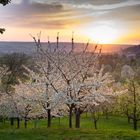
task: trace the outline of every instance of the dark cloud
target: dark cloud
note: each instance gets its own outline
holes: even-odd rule
[[[53,19],[54,21],[54,17],[49,15],[62,13],[66,12],[64,9],[63,5],[59,3],[45,3],[35,2],[31,2],[28,0],[24,0],[19,4],[11,5],[5,6],[7,7],[2,7],[3,9],[3,11],[0,11],[1,19],[3,19],[2,22],[2,24],[11,22],[10,26],[29,27],[46,27],[46,25],[51,28],[56,28],[56,26],[62,28],[62,24],[61,21],[56,20],[54,23]]]
[[[109,4],[107,5],[114,4],[125,2],[129,0],[90,0],[90,3],[94,5],[104,5]]]
[[[140,1],[138,0],[86,0],[21,0],[23,1],[19,4],[11,5],[7,5],[6,7],[2,7],[0,11],[0,17],[2,20],[2,24],[11,22],[10,26],[31,27],[56,29],[56,28],[60,29],[61,28],[67,28],[68,25],[71,26],[75,24],[83,24],[96,21],[118,20],[129,21],[140,20],[140,5]]]
[[[43,14],[50,13],[61,12],[63,10],[63,6],[62,4],[54,3],[49,3],[51,4],[45,3],[40,3],[34,2],[32,3],[25,2],[21,3],[21,4],[9,7],[6,8],[8,8],[7,12],[8,10],[12,16],[12,14],[19,15],[23,15],[27,16],[30,15]]]
[[[97,5],[109,5],[121,3],[129,1],[127,0],[94,0],[90,2],[92,3],[90,4]]]
[[[63,3],[68,4],[76,4],[74,5],[81,4],[87,4],[100,5],[113,4],[125,2],[130,0],[45,0],[42,2],[46,2],[50,1]]]

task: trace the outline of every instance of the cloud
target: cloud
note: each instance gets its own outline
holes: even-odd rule
[[[63,5],[62,5],[58,3],[50,3],[52,4],[44,3],[40,3],[34,2],[30,3],[29,1],[25,0],[23,1],[19,4],[14,6],[11,6],[9,10],[11,13],[12,14],[29,16],[32,15],[41,14],[52,13],[59,12],[63,10]]]
[[[122,2],[118,2],[121,0],[115,2],[114,0],[113,3],[112,3],[108,1],[108,5],[106,2],[105,4],[105,0],[101,2],[99,3],[101,4],[92,4],[96,2],[95,1],[92,3],[88,2],[90,3],[76,3],[72,5],[74,8],[85,9],[100,10],[110,10],[118,8],[123,8],[124,7],[131,6],[135,5],[140,4],[140,1],[135,0],[131,1],[133,0],[125,0]]]
[[[77,25],[77,26],[90,23],[91,22],[105,21],[109,20],[122,21],[129,21],[140,20],[140,1],[138,0],[85,0],[16,0],[14,4],[10,4],[5,7],[1,7],[0,10],[1,20],[1,24],[6,24],[10,23],[10,25],[9,26],[37,28],[62,29],[71,26]]]
[[[133,5],[125,7],[121,7],[114,9],[111,10],[106,13],[105,12],[102,16],[98,17],[101,18],[105,20],[105,19],[108,20],[112,20],[125,21],[129,22],[130,21],[136,21],[140,20],[140,4],[136,4],[138,5]]]
[[[124,1],[118,0],[113,0],[112,4],[111,1],[107,0],[103,0],[100,4],[100,2],[99,0],[100,5],[93,5],[93,3],[91,2],[97,2],[96,0],[94,1],[90,2],[92,3],[84,4],[80,4],[81,0],[78,4],[71,5],[74,7],[72,8],[78,9],[82,11],[87,14],[83,14],[84,18],[87,19],[92,22],[101,21],[113,20],[117,22],[118,21],[126,21],[129,25],[130,20],[132,22],[139,21],[140,19],[140,1],[138,0],[128,0]],[[104,3],[108,2],[108,5]]]
[[[5,23],[10,23],[10,26],[18,26],[33,27],[38,26],[36,27],[42,26],[46,24],[48,24],[48,26],[53,28],[54,27],[58,25],[59,26],[57,27],[62,26],[62,22],[61,24],[57,19],[55,23],[53,23],[54,18],[53,15],[58,14],[63,12],[67,12],[64,9],[63,5],[59,3],[47,3],[31,2],[28,0],[22,0],[22,1],[17,3],[17,2],[11,5],[7,5],[6,7],[2,7],[2,9],[0,9],[0,13],[3,25]],[[52,22],[50,21],[51,19],[52,21]],[[52,26],[49,26],[50,25]]]
[[[100,5],[111,4],[122,3],[122,0],[37,0],[37,1],[46,3],[44,2],[59,2],[65,4],[73,4],[77,5],[81,4],[85,4]],[[128,1],[130,0],[123,0],[123,2]]]

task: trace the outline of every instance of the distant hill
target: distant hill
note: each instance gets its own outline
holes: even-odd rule
[[[126,53],[130,53],[133,54],[140,55],[140,45],[134,45],[136,46],[129,47],[123,50],[125,54]]]
[[[0,42],[0,54],[10,53],[17,52],[22,52],[28,54],[34,54],[32,53],[36,52],[36,47],[34,42]],[[100,49],[102,46],[102,52],[104,53],[108,53],[117,52],[121,50],[122,49],[127,48],[133,46],[131,45],[123,45],[109,44],[106,44],[102,45],[98,45]],[[70,50],[71,48],[71,43],[67,42],[60,42],[59,45],[60,48],[65,48],[63,49]],[[87,43],[77,43],[73,44],[75,45],[75,50],[79,51],[80,50],[85,48],[86,44]],[[89,44],[89,51],[95,50],[94,49],[96,44]],[[51,43],[50,48],[54,48],[56,45],[56,43]],[[43,44],[42,42],[42,46],[45,48],[48,44],[44,42]]]

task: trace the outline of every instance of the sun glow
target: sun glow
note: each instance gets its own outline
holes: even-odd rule
[[[119,36],[119,31],[118,33],[117,29],[107,26],[96,26],[92,28],[90,26],[90,28],[85,30],[84,33],[86,35],[96,43],[104,44],[108,44],[113,43],[117,40]]]

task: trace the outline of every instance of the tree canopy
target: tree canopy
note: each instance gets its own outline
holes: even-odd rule
[[[12,1],[10,0],[0,0],[0,4],[4,5],[4,6]]]

